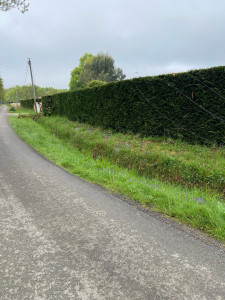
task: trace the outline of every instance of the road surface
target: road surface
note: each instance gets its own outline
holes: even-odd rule
[[[176,225],[168,220],[155,214],[147,213],[133,205],[95,185],[86,182],[68,173],[50,162],[34,151],[16,136],[8,124],[6,108],[0,106],[0,262],[0,299],[17,300],[30,299],[34,300],[73,299],[172,299],[225,299],[225,255],[224,248],[209,242],[207,238],[203,239],[194,236],[193,231],[185,230],[183,226]]]

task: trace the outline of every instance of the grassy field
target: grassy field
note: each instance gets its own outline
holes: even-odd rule
[[[100,184],[111,191],[122,194],[131,199],[138,201],[144,206],[150,206],[153,210],[158,211],[206,232],[215,238],[225,241],[225,225],[224,186],[224,149],[210,148],[190,145],[170,140],[147,138],[143,139],[137,136],[117,134],[75,122],[71,122],[64,118],[56,117],[41,117],[35,121],[31,119],[11,117],[10,122],[14,130],[28,143],[38,151],[57,164],[72,173],[92,182]]]

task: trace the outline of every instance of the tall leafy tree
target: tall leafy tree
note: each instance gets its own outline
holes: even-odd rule
[[[71,90],[76,90],[80,88],[84,87],[84,83],[82,81],[81,83],[80,77],[84,67],[85,63],[93,57],[93,55],[89,53],[85,53],[79,60],[79,66],[74,68],[71,72],[71,78],[69,84],[70,91]]]
[[[115,81],[119,80],[123,80],[126,76],[120,68],[115,68],[114,63],[114,59],[107,54],[100,53],[95,56],[91,54],[85,53],[80,59],[80,63],[78,67],[75,67],[71,73],[71,77],[69,85],[70,90],[76,90],[80,88],[89,87],[88,83],[93,81],[98,84],[98,86],[107,82]]]
[[[23,13],[27,11],[29,6],[29,3],[27,3],[27,0],[4,0],[2,1],[0,0],[0,10],[5,11],[7,11],[13,8],[17,8],[18,9]]]
[[[80,79],[83,84],[86,84],[91,81],[96,80],[107,82],[115,81],[119,80],[123,80],[126,76],[120,68],[115,68],[114,63],[114,59],[110,56],[107,54],[100,53],[88,60],[87,60],[84,65],[83,70],[80,76]]]

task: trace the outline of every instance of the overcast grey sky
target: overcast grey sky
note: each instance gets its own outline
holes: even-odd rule
[[[30,7],[28,13],[22,14],[15,9],[5,12],[0,12],[0,75],[3,79],[5,88],[16,85],[30,84],[30,79],[27,70],[27,58],[31,57],[34,73],[35,83],[40,86],[51,86],[57,88],[68,88],[71,70],[78,65],[80,57],[86,52],[94,54],[101,52],[107,52],[114,58],[116,67],[121,67],[128,78],[176,72],[199,68],[203,68],[221,65],[225,65],[225,0],[105,0],[30,0]]]

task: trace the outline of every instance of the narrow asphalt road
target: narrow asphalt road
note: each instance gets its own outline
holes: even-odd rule
[[[34,300],[73,299],[172,299],[225,299],[225,254],[224,249],[199,239],[170,222],[146,213],[99,187],[86,182],[64,171],[39,155],[17,137],[8,124],[6,108],[0,106],[0,299],[17,300],[30,299]]]

